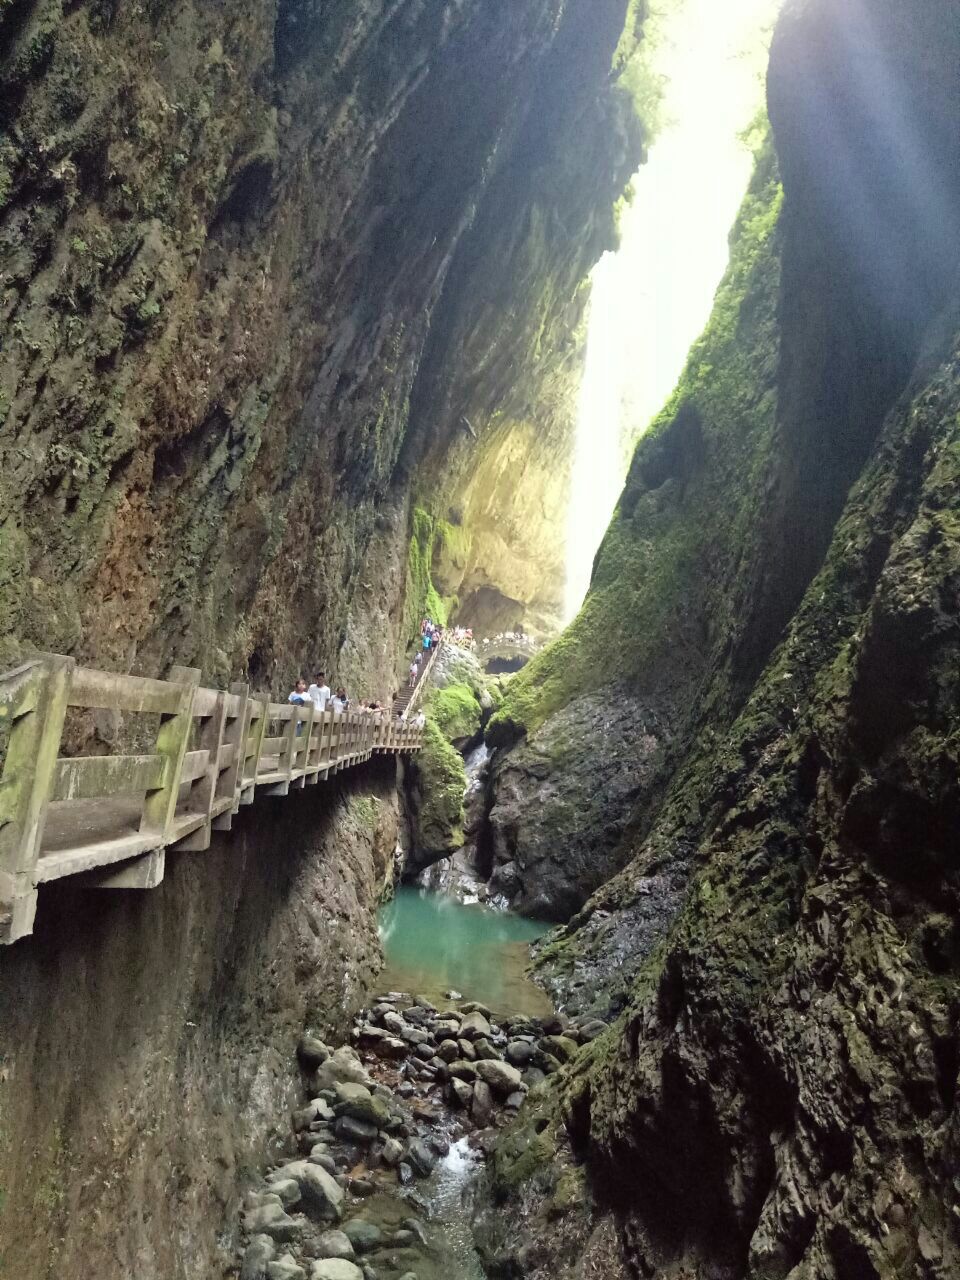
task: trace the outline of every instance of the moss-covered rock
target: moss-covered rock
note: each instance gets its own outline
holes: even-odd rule
[[[408,793],[411,825],[411,848],[408,856],[407,869],[411,873],[455,852],[464,844],[464,796],[467,782],[463,757],[450,742],[433,719],[428,717],[424,732],[424,746],[410,765]]]

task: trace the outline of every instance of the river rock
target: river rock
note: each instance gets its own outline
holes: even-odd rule
[[[438,1056],[446,1063],[450,1063],[457,1060],[460,1056],[460,1050],[456,1041],[451,1039],[445,1039],[440,1042],[437,1052]]]
[[[607,1029],[607,1024],[600,1019],[593,1019],[586,1022],[581,1025],[579,1034],[581,1042],[586,1043],[595,1039]]]
[[[448,1096],[452,1104],[468,1109],[471,1105],[474,1094],[471,1085],[464,1080],[452,1078],[449,1082]]]
[[[303,1223],[286,1214],[279,1197],[271,1196],[264,1204],[246,1215],[245,1224],[247,1230],[253,1234],[264,1234],[279,1242],[290,1242],[302,1233]]]
[[[316,1250],[319,1257],[326,1258],[352,1259],[354,1255],[354,1248],[346,1233],[340,1230],[330,1230],[321,1235],[316,1243]]]
[[[364,1280],[364,1274],[356,1264],[347,1259],[335,1258],[325,1258],[314,1262],[311,1272],[311,1280]]]
[[[535,1052],[535,1045],[525,1040],[511,1040],[506,1046],[506,1057],[511,1064],[518,1067],[524,1067],[530,1062]]]
[[[368,1074],[355,1050],[347,1046],[342,1046],[335,1051],[315,1071],[310,1082],[311,1093],[315,1096],[329,1090],[334,1090],[337,1083],[352,1082],[370,1086],[371,1082]]]
[[[240,1273],[240,1280],[265,1280],[267,1266],[274,1258],[276,1254],[276,1244],[268,1235],[257,1235],[252,1238],[244,1253]]]
[[[325,1100],[321,1098],[316,1098],[305,1107],[293,1113],[293,1127],[296,1132],[306,1129],[317,1121],[333,1120],[333,1112]]]
[[[355,1096],[342,1099],[334,1109],[338,1118],[347,1117],[372,1125],[377,1129],[388,1121],[390,1113],[387,1103],[382,1097],[374,1095],[366,1090],[359,1094],[360,1086],[341,1086],[341,1088],[349,1087],[358,1091]]]
[[[562,1062],[567,1062],[575,1056],[579,1047],[576,1041],[569,1037],[559,1034],[551,1034],[540,1040],[539,1047],[543,1052],[552,1056]]]
[[[409,1046],[401,1039],[390,1036],[379,1042],[376,1046],[376,1051],[378,1056],[386,1058],[396,1059],[404,1057],[408,1052]]]
[[[476,1054],[473,1045],[470,1040],[462,1039],[458,1039],[458,1045],[463,1059],[471,1061],[475,1060]]]
[[[449,1072],[451,1077],[471,1082],[476,1078],[478,1071],[477,1065],[472,1062],[459,1060],[449,1064]]]
[[[389,1167],[394,1167],[399,1163],[403,1156],[404,1148],[402,1143],[395,1138],[391,1137],[385,1141],[381,1155],[383,1162]]]
[[[266,1274],[269,1280],[306,1280],[306,1272],[301,1268],[290,1254],[285,1254],[279,1259],[268,1264]]]
[[[489,1085],[495,1094],[504,1097],[518,1090],[522,1082],[522,1077],[520,1071],[507,1063],[499,1061],[481,1060],[476,1063],[476,1073],[479,1078]]]
[[[323,1042],[317,1038],[309,1035],[304,1035],[298,1044],[297,1055],[302,1068],[308,1072],[314,1071],[326,1061],[332,1055],[332,1050]]]
[[[340,1140],[356,1143],[360,1145],[368,1145],[375,1140],[379,1132],[377,1124],[355,1118],[347,1114],[338,1118],[335,1125],[335,1131]]]
[[[385,1242],[385,1235],[381,1228],[374,1223],[361,1218],[352,1218],[344,1223],[342,1229],[343,1234],[347,1237],[354,1250],[358,1253],[370,1252],[382,1246]]]
[[[518,1091],[511,1094],[507,1097],[505,1105],[508,1109],[517,1110],[521,1107],[526,1095],[522,1092]]]
[[[335,1175],[337,1166],[334,1157],[326,1150],[322,1150],[315,1146],[308,1157],[309,1162],[317,1165],[332,1175]]]
[[[406,1159],[416,1174],[421,1177],[428,1177],[436,1162],[436,1157],[423,1140],[415,1139],[410,1145],[407,1152]]]
[[[288,1209],[298,1204],[301,1199],[301,1193],[298,1183],[293,1179],[280,1179],[270,1183],[270,1192],[279,1198],[284,1208]]]
[[[324,1168],[307,1161],[295,1161],[280,1168],[270,1181],[293,1179],[298,1183],[305,1207],[323,1218],[339,1219],[345,1194],[342,1188]]]
[[[400,1035],[407,1025],[403,1017],[397,1012],[391,1010],[384,1013],[381,1019],[381,1024],[388,1030],[395,1035]]]
[[[479,1038],[488,1037],[491,1033],[490,1023],[485,1015],[477,1009],[468,1013],[460,1025],[460,1034],[462,1039],[474,1040]]]
[[[537,1067],[530,1066],[523,1072],[522,1081],[530,1090],[544,1083],[546,1079],[545,1073]]]
[[[489,1086],[482,1080],[478,1079],[473,1086],[471,1106],[471,1115],[476,1124],[483,1129],[492,1122],[495,1110],[493,1094]]]
[[[490,1041],[485,1038],[481,1038],[474,1042],[474,1051],[477,1060],[485,1059],[490,1060],[497,1060],[502,1056]]]
[[[492,1012],[490,1008],[484,1004],[478,1001],[468,1001],[461,1005],[461,1013],[464,1015],[469,1015],[477,1013],[488,1019],[492,1017]]]

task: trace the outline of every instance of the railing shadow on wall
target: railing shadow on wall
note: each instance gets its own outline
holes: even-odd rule
[[[176,667],[167,681],[114,674],[82,667],[69,657],[42,654],[0,677],[0,730],[7,741],[0,782],[0,944],[9,944],[32,933],[40,884],[83,873],[83,885],[101,888],[150,889],[161,883],[166,849],[203,851],[210,846],[212,831],[230,831],[233,815],[260,794],[284,796],[379,755],[420,751],[422,732],[386,713],[320,711],[312,705],[277,704],[236,683],[228,691],[200,688],[200,670]],[[141,716],[150,736],[150,749],[138,753],[78,756],[63,754],[67,718],[78,711]]]

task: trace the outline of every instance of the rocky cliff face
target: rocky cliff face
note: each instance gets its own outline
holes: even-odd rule
[[[483,586],[532,601],[534,577],[556,584],[556,556],[537,564],[563,485],[563,466],[543,482],[551,495],[517,530],[516,494],[492,492],[501,471],[544,466],[546,436],[563,452],[559,383],[570,372],[579,283],[612,234],[612,206],[639,154],[639,132],[609,70],[625,22],[626,0],[568,4],[555,0],[496,10],[477,2],[254,0],[225,10],[189,0],[128,11],[109,2],[28,1],[0,6],[0,240],[4,342],[0,362],[0,660],[36,646],[153,674],[177,660],[203,666],[211,680],[245,672],[267,681],[321,655],[360,687],[391,680],[405,576],[413,477],[471,542],[462,592]],[[502,580],[480,534],[485,521],[499,524],[497,548],[528,546],[526,572]],[[507,455],[501,450],[506,421],[518,424]],[[473,495],[455,510],[453,493]]]
[[[205,854],[168,855],[166,878],[152,893],[103,893],[66,882],[46,888],[35,934],[0,957],[0,1275],[88,1280],[91,1275],[166,1280],[219,1276],[234,1259],[239,1198],[287,1130],[286,1117],[300,1096],[292,1052],[305,1025],[332,1035],[361,1003],[380,963],[374,910],[393,863],[397,824],[394,768],[369,766],[353,784],[314,788],[295,800],[260,802]]]
[[[952,5],[831,4],[810,0],[786,8],[772,49],[770,103],[783,201],[769,155],[762,160],[711,328],[695,351],[676,400],[637,455],[583,615],[562,646],[521,675],[498,724],[502,742],[526,727],[533,742],[570,698],[570,677],[602,686],[611,676],[588,663],[591,629],[634,607],[637,624],[620,649],[635,689],[675,693],[672,739],[659,775],[634,807],[630,860],[544,952],[547,976],[571,1004],[622,1016],[501,1147],[491,1183],[499,1208],[485,1220],[484,1245],[495,1264],[530,1276],[567,1275],[573,1238],[614,1275],[827,1278],[949,1277],[960,1264],[956,1181],[960,992],[954,835],[960,803],[956,750],[960,598],[958,527],[958,136],[957,29]]]

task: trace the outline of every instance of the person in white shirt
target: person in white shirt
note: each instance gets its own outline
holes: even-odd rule
[[[325,672],[321,671],[316,673],[315,682],[308,687],[307,695],[314,703],[316,707],[321,713],[325,710],[332,693],[326,682]]]
[[[421,710],[416,715],[413,722],[413,726],[417,729],[422,729],[425,727],[426,719],[425,713]]]
[[[293,704],[300,705],[305,705],[308,700],[307,687],[306,682],[302,679],[297,679],[294,690],[289,694],[288,701]]]

